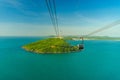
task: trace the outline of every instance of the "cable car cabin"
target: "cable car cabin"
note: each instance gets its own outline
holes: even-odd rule
[[[79,50],[84,49],[84,45],[82,44],[78,44],[78,46]]]
[[[80,37],[81,41],[82,40],[81,44],[78,44],[79,51],[81,49],[84,49],[84,41],[83,37]]]

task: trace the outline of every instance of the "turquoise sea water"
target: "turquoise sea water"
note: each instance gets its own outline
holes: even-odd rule
[[[38,40],[43,38],[31,37],[0,37],[0,80],[120,80],[120,41],[85,41],[85,48],[83,51],[74,53],[64,54],[35,54],[28,52],[24,51],[21,47],[22,45]]]

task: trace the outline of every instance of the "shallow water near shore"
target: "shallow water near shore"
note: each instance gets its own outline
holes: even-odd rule
[[[22,46],[28,43],[33,42],[37,40],[43,39],[45,37],[0,37],[0,80],[120,80],[120,41],[110,41],[104,40],[106,41],[92,40],[86,40],[85,43],[85,49],[79,52],[70,53],[62,54],[39,54],[31,53],[26,51],[21,48]],[[74,44],[78,44],[80,42],[74,42]]]

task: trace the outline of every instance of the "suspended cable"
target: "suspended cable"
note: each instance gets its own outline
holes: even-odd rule
[[[52,5],[50,1],[51,0],[45,0],[46,2],[46,3],[50,17],[55,31],[56,35],[58,36],[56,25],[54,17],[54,13],[52,9]]]
[[[85,36],[89,36],[102,31],[106,29],[108,29],[117,25],[120,24],[120,20],[116,21],[108,25],[97,30],[92,32]]]
[[[55,12],[55,16],[56,26],[58,34],[58,36],[60,36],[58,24],[58,20],[57,16],[56,7],[55,0],[53,0],[53,7]]]
[[[50,2],[54,0],[49,0],[49,3],[52,15],[53,19],[56,32],[57,36],[60,34],[58,34],[57,25],[55,13],[56,9],[54,7],[54,3],[52,3]],[[53,5],[53,6],[52,7],[52,5]]]
[[[58,38],[60,34],[59,34],[59,28],[58,28],[58,19],[57,19],[57,14],[56,14],[56,5],[55,5],[55,0],[52,0],[52,2],[51,2],[51,0],[46,0],[46,3],[49,13],[55,32]],[[53,2],[53,3],[52,3]]]

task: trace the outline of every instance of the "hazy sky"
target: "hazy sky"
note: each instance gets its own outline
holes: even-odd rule
[[[61,35],[85,35],[108,24],[117,20],[120,20],[120,0],[56,0],[57,14],[58,15],[59,27],[61,31]],[[47,35],[51,35],[55,34],[53,27],[51,23],[47,8],[45,2],[45,0],[0,0],[0,36],[36,36]],[[113,36],[119,36],[120,34],[120,25],[117,25],[112,28],[105,30],[94,35]]]

